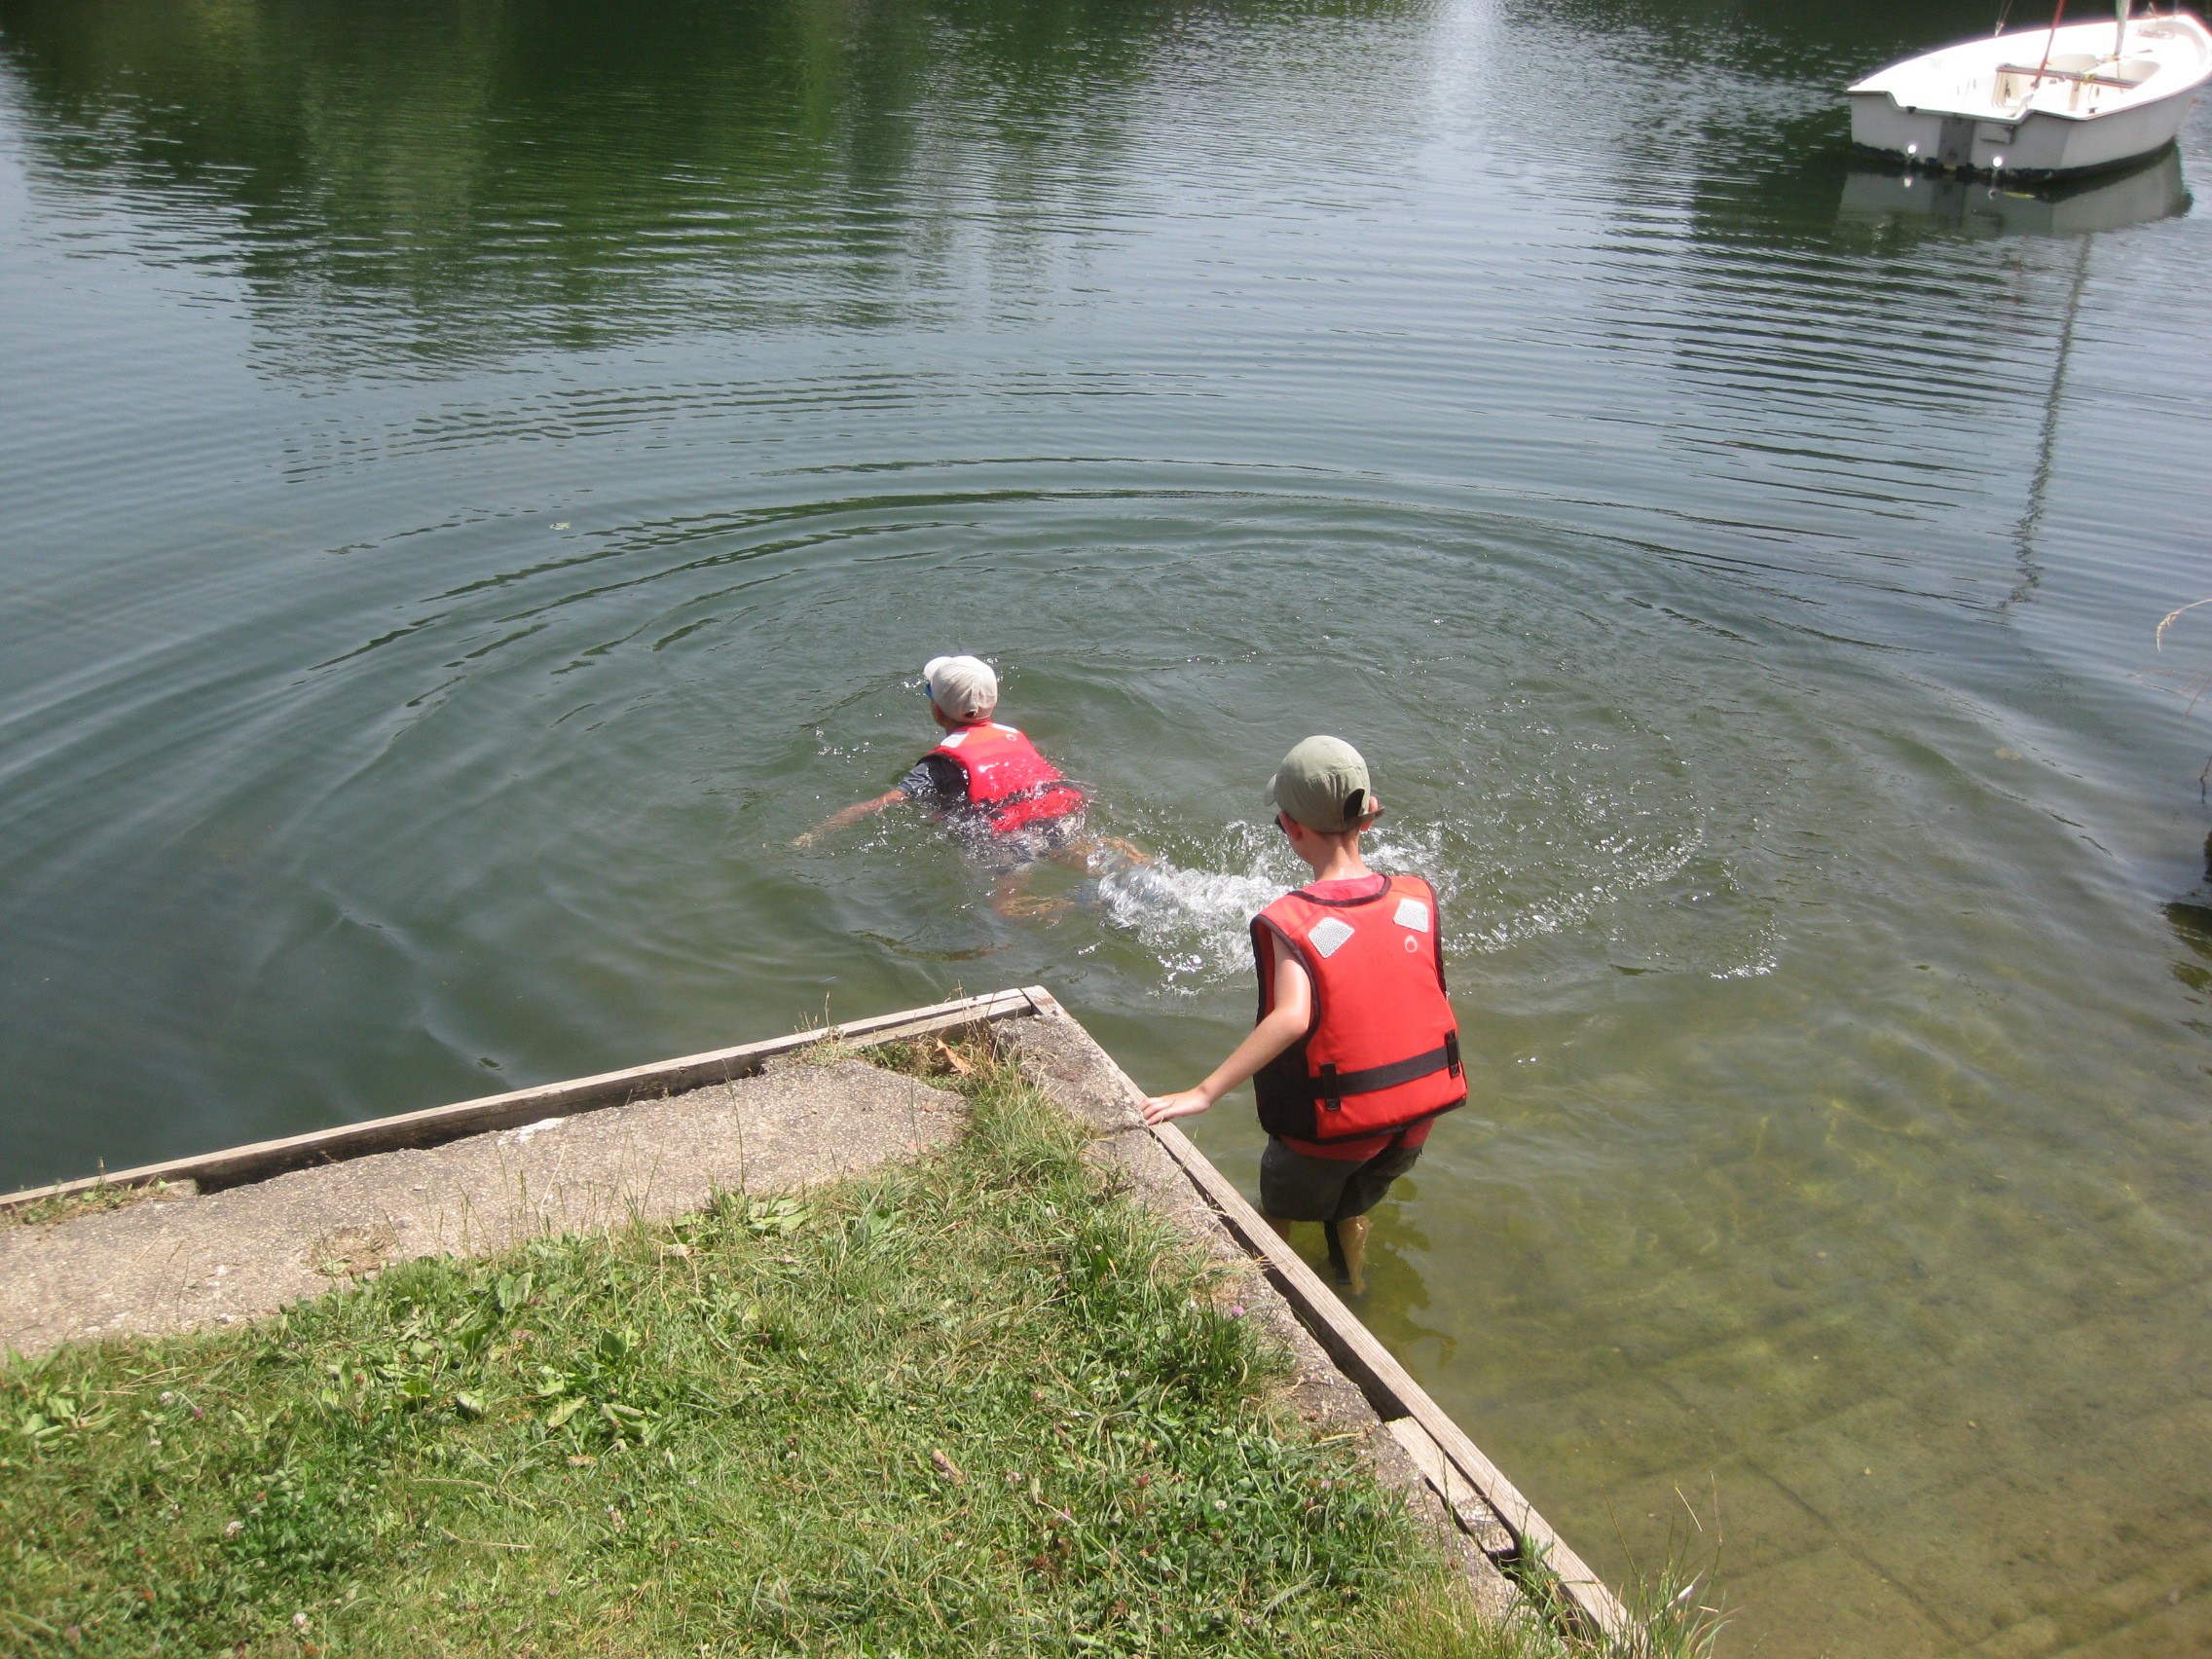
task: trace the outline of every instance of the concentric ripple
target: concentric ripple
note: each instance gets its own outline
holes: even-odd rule
[[[1373,855],[1436,881],[1474,1092],[1380,1216],[1369,1319],[1579,1547],[1616,1572],[1718,1512],[1735,1654],[2168,1654],[2212,1644],[2203,1578],[2206,1101],[2212,962],[2199,863],[2212,608],[2152,643],[2157,617],[2203,593],[2212,245],[2194,205],[2212,112],[2148,168],[2041,196],[1872,173],[1850,160],[1836,87],[1903,52],[1988,29],[1987,9],[1390,0],[1095,9],[921,0],[862,9],[403,0],[369,8],[0,1],[0,1179],[25,1183],[438,1102],[1005,983],[1050,983],[1151,1088],[1201,1077],[1251,1018],[1246,917],[1300,875],[1259,796],[1275,757],[1314,729],[1356,740],[1388,808]],[[995,872],[903,809],[798,849],[824,815],[885,791],[930,741],[917,670],[952,648],[999,663],[1009,714],[1092,793],[1091,826],[1147,855],[1035,872],[1029,919],[993,908]],[[1190,1126],[1246,1180],[1260,1137],[1233,1103]]]

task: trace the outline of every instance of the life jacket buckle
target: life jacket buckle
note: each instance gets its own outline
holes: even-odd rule
[[[1448,1071],[1450,1076],[1456,1079],[1462,1077],[1462,1068],[1456,1030],[1447,1034],[1445,1045]]]
[[[1333,1062],[1325,1062],[1319,1067],[1317,1079],[1317,1092],[1325,1109],[1335,1112],[1342,1109],[1342,1096],[1336,1088],[1339,1072],[1338,1066]]]

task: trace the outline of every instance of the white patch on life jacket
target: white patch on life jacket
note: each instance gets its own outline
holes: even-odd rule
[[[1347,940],[1353,936],[1354,929],[1337,917],[1327,917],[1313,927],[1308,935],[1309,941],[1322,958],[1329,958]]]
[[[958,749],[968,737],[968,729],[962,729],[946,733],[940,741],[940,747],[946,749]]]
[[[1425,933],[1430,930],[1430,913],[1428,905],[1420,901],[1410,898],[1403,898],[1397,907],[1393,919],[1398,925],[1417,932]]]

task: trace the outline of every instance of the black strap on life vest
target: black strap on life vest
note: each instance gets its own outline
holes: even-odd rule
[[[1406,1084],[1447,1069],[1455,1078],[1463,1074],[1456,1030],[1439,1048],[1400,1061],[1341,1074],[1333,1062],[1321,1065],[1318,1075],[1304,1080],[1304,1096],[1320,1102],[1330,1110],[1340,1109],[1344,1096],[1378,1091]]]

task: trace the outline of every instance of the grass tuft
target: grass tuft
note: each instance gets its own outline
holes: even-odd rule
[[[155,1181],[139,1185],[109,1185],[104,1178],[91,1186],[75,1192],[47,1197],[0,1209],[0,1226],[55,1226],[92,1214],[121,1209],[142,1202],[166,1199],[197,1191],[191,1184]]]

